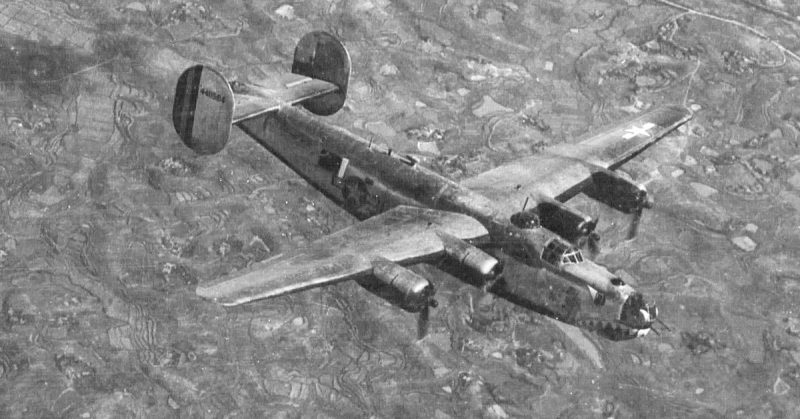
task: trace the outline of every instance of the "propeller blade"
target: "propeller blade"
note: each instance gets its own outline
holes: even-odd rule
[[[600,252],[600,238],[599,234],[592,232],[587,238],[587,247],[592,258],[594,259]]]
[[[633,213],[627,237],[628,240],[635,238],[638,233],[638,230],[642,215],[643,210],[642,207],[638,207]]]
[[[431,287],[431,292],[428,296],[427,303],[422,309],[419,314],[417,321],[417,330],[418,340],[423,339],[428,333],[429,328],[429,324],[430,308],[434,308],[438,306],[438,301],[434,298],[435,292]]]
[[[498,272],[493,275],[488,279],[484,281],[483,285],[481,287],[482,292],[486,293],[491,291],[495,284],[503,277],[503,271],[501,267]]]
[[[589,253],[591,258],[595,258],[600,252],[600,235],[594,231],[598,221],[597,217],[593,223],[590,229],[584,234],[580,236],[575,243],[576,246],[581,249],[586,249]]]
[[[419,340],[423,339],[428,334],[429,324],[430,306],[425,306],[420,312],[418,317],[417,326],[417,333],[418,337],[416,338]]]

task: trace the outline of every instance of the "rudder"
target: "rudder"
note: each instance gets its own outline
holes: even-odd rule
[[[216,153],[222,150],[226,144],[230,135],[234,104],[233,93],[229,84],[223,75],[214,69],[201,65],[195,65],[185,70],[180,76],[176,85],[175,98],[173,104],[173,125],[184,144],[199,154],[207,155]]]
[[[335,84],[339,89],[337,91],[304,101],[302,105],[312,113],[323,116],[332,115],[342,108],[346,99],[351,67],[349,54],[343,44],[331,34],[323,31],[314,31],[303,36],[296,46],[292,68],[292,73],[326,81]]]

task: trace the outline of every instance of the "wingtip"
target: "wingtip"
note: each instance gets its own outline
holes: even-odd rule
[[[195,292],[197,295],[206,299],[213,299],[215,298],[211,292],[210,291],[211,287],[200,285],[199,285],[195,288]]]
[[[250,301],[249,299],[245,301],[222,297],[216,297],[200,294],[202,293],[197,293],[197,295],[210,302],[223,306],[228,307],[232,307],[240,305]]]
[[[683,112],[686,116],[686,120],[688,120],[694,117],[694,112],[690,107],[682,105],[680,105],[681,108]]]
[[[198,286],[195,290],[195,294],[206,300],[225,306],[231,306],[240,305],[236,301],[228,297],[220,295],[219,291],[214,289],[216,287],[210,286]]]
[[[694,112],[690,107],[680,104],[676,104],[672,106],[674,109],[684,115],[684,121],[688,121],[688,120],[693,118],[694,116]]]
[[[661,112],[666,111],[673,112],[687,116],[690,118],[693,116],[693,111],[689,107],[682,104],[676,103],[668,103],[670,104],[665,104],[661,106],[657,107]]]

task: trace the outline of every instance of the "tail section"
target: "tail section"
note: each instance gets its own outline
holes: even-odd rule
[[[332,83],[338,87],[338,91],[333,92],[304,101],[302,105],[312,113],[323,116],[332,115],[342,108],[346,99],[351,67],[349,54],[343,44],[331,34],[321,31],[315,31],[307,34],[299,41],[294,54],[294,61],[292,67],[292,72],[298,74]]]
[[[312,113],[324,116],[336,113],[345,103],[351,66],[349,54],[341,42],[326,32],[314,31],[301,38],[295,50],[292,74],[285,74],[257,83],[236,83],[233,87],[219,71],[202,65],[196,65],[185,70],[178,79],[173,106],[173,124],[182,141],[190,148],[199,154],[207,155],[222,151],[228,140],[232,124],[277,110],[282,106],[301,104]]]

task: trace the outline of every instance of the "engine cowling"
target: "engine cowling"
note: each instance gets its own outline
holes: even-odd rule
[[[597,225],[597,220],[573,208],[571,208],[557,201],[545,201],[538,204],[534,211],[538,214],[542,226],[571,242],[576,242],[583,237],[587,237],[593,232]]]
[[[368,287],[382,297],[386,299],[407,311],[415,313],[436,304],[434,299],[435,289],[429,280],[397,264],[386,259],[381,258],[373,261],[373,276],[379,281],[379,287]]]
[[[446,255],[455,261],[461,266],[478,275],[485,280],[491,280],[497,277],[502,271],[502,265],[499,260],[480,249],[454,236],[440,231],[437,233],[443,242]]]
[[[636,183],[617,172],[605,170],[598,170],[591,175],[592,185],[584,192],[589,196],[615,209],[624,213],[630,214],[638,212],[645,208],[650,208],[654,205],[652,199],[648,194],[646,188],[642,185]]]

